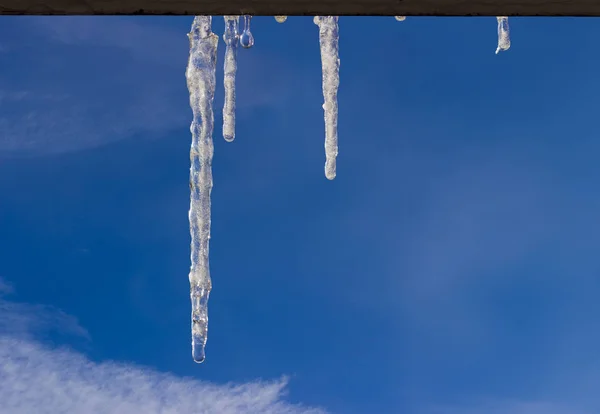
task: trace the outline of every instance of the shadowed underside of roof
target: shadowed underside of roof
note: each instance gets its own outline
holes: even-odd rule
[[[9,15],[245,15],[333,15],[432,16],[600,16],[600,0],[0,0],[0,14]]]

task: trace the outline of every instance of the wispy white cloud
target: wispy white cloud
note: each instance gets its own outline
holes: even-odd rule
[[[6,27],[7,37],[24,44],[8,50],[4,59],[15,67],[10,78],[0,80],[0,154],[29,155],[48,155],[96,147],[134,136],[155,136],[172,129],[189,125],[191,118],[184,75],[188,57],[187,29],[177,30],[153,18],[79,17],[32,17],[23,19],[21,25]],[[240,59],[238,78],[238,112],[240,125],[246,112],[255,108],[269,106],[287,112],[284,105],[298,98],[292,95],[291,81],[297,84],[306,80],[292,66],[270,54],[254,51]],[[222,97],[217,93],[215,112],[218,121]],[[36,58],[33,66],[25,51]]]
[[[0,277],[0,337],[10,336],[30,340],[37,336],[46,334],[53,331],[59,331],[67,334],[89,339],[89,335],[87,331],[80,326],[76,318],[50,306],[35,304],[29,304],[21,303],[9,300],[11,295],[14,291],[11,285],[5,282]]]
[[[256,381],[238,384],[217,384],[180,377],[127,363],[111,362],[93,362],[80,353],[68,348],[52,348],[34,340],[37,329],[51,326],[79,335],[87,335],[74,318],[50,307],[18,303],[0,297],[0,413],[21,414],[37,413],[42,414],[128,414],[132,413],[159,414],[202,413],[211,414],[324,414],[325,410],[288,403],[285,399],[288,378],[269,381]]]
[[[595,386],[599,381],[597,318],[598,267],[600,262],[595,251],[600,240],[597,216],[600,199],[593,190],[597,174],[571,176],[564,166],[552,165],[539,150],[502,144],[477,143],[477,148],[456,145],[440,155],[429,149],[429,142],[395,153],[372,154],[366,190],[348,204],[338,230],[359,240],[372,262],[367,279],[364,274],[343,273],[344,280],[334,286],[338,302],[345,295],[345,306],[354,306],[389,323],[386,334],[408,353],[398,357],[416,372],[415,388],[427,396],[409,413],[420,414],[588,414],[600,412]],[[561,154],[561,159],[580,155],[574,152]],[[494,397],[481,403],[482,395]],[[430,408],[431,401],[444,404]],[[412,371],[401,375],[410,378]],[[465,403],[452,404],[458,399]]]
[[[390,305],[401,308],[422,324],[434,323],[447,324],[452,336],[456,336],[456,324],[477,321],[482,315],[475,309],[466,309],[469,305],[481,306],[468,299],[486,289],[493,289],[512,280],[517,287],[525,279],[542,283],[546,280],[545,270],[524,274],[520,268],[543,253],[546,262],[555,264],[554,282],[560,281],[570,285],[591,283],[590,263],[595,266],[598,262],[589,249],[600,241],[596,213],[600,200],[595,193],[578,191],[569,181],[557,177],[557,172],[528,152],[508,146],[490,145],[490,147],[455,149],[441,156],[416,148],[409,148],[405,154],[380,154],[374,170],[381,177],[398,177],[391,192],[388,181],[373,179],[374,185],[347,210],[342,224],[357,227],[362,238],[374,237],[376,231],[378,242],[387,249],[386,259],[381,261],[380,296],[374,305],[389,311]],[[381,227],[370,221],[361,222],[357,216],[367,209],[376,210]]]
[[[186,115],[183,111],[179,114],[173,112],[169,105],[173,100],[158,90],[134,93],[122,103],[107,96],[105,102],[87,101],[76,95],[68,95],[57,103],[55,98],[47,99],[31,91],[22,98],[20,108],[12,107],[11,114],[0,117],[0,152],[18,155],[31,155],[54,154],[95,147],[129,137],[137,133],[142,134],[146,133],[153,134],[166,130],[183,122]],[[4,105],[0,101],[0,108]]]
[[[111,16],[57,16],[52,18],[42,17],[33,17],[28,20],[31,27],[48,35],[52,41],[66,45],[84,45],[90,47],[112,47],[126,50],[135,58],[159,64],[170,66],[181,66],[187,63],[186,57],[188,42],[185,32],[179,32],[156,23],[160,19],[149,17],[130,17],[126,18]],[[178,18],[187,20],[191,23],[192,17],[183,18]]]
[[[1,278],[0,279],[0,298],[1,300],[2,296],[12,293],[13,293],[14,290],[12,286],[6,282]]]
[[[71,316],[51,307],[42,305],[29,305],[0,300],[0,333],[8,333],[20,337],[32,337],[36,335],[46,334],[50,331],[58,331],[83,337],[88,337],[88,332],[78,324],[76,319]]]
[[[54,154],[95,147],[136,135],[156,135],[189,122],[190,112],[186,101],[184,72],[187,40],[184,32],[177,37],[174,32],[156,25],[120,18],[85,18],[59,17],[55,19],[39,18],[24,18],[21,24],[3,28],[20,46],[8,51],[5,58],[9,65],[8,78],[0,80],[0,154],[29,155]],[[35,56],[35,64],[31,64],[31,56]]]

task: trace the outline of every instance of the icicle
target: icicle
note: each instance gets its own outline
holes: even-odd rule
[[[204,349],[207,338],[208,319],[207,306],[211,285],[209,266],[209,251],[211,204],[213,146],[212,136],[214,120],[213,107],[218,38],[211,30],[212,17],[208,16],[195,16],[189,36],[190,46],[190,54],[186,73],[187,83],[190,95],[190,103],[193,113],[193,119],[190,130],[192,134],[190,180],[191,197],[189,215],[191,239],[191,267],[189,275],[192,310],[192,354],[195,361],[199,363],[205,359]]]
[[[498,45],[495,53],[497,54],[501,51],[505,51],[509,49],[511,45],[510,36],[510,32],[509,28],[508,17],[504,16],[497,16],[498,32]]]
[[[287,20],[287,16],[274,16],[275,20],[279,23],[283,23]]]
[[[225,97],[223,111],[223,136],[226,141],[231,142],[235,139],[235,110],[236,104],[235,99],[236,95],[235,86],[235,80],[237,68],[237,48],[239,40],[239,16],[224,16],[225,24],[225,32],[223,37],[226,44],[225,60],[224,65],[224,83]]]
[[[326,154],[325,175],[329,180],[333,180],[336,175],[336,157],[338,153],[338,137],[337,133],[338,113],[338,108],[337,95],[339,84],[339,68],[340,64],[339,55],[339,41],[338,20],[338,16],[315,16],[314,23],[319,26],[320,46],[322,66],[322,80],[324,100],[324,114],[326,135],[325,140],[325,150]]]
[[[395,16],[395,19],[398,21],[402,21],[406,20],[406,16]]]
[[[251,48],[254,44],[254,38],[251,32],[250,27],[252,16],[246,15],[244,17],[244,28],[242,33],[240,36],[240,43],[243,48]]]

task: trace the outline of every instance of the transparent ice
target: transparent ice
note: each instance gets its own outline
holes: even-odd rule
[[[187,84],[190,96],[190,104],[193,114],[193,120],[191,125],[192,141],[190,153],[190,188],[191,192],[189,216],[191,240],[191,267],[189,275],[192,312],[191,316],[192,344],[192,353],[194,361],[201,363],[205,358],[205,345],[207,340],[208,314],[207,304],[212,285],[209,268],[209,248],[211,217],[212,161],[214,151],[212,138],[214,122],[213,106],[217,55],[218,36],[211,32],[212,17],[208,16],[198,16],[194,18],[191,30],[188,36],[190,41],[190,53],[186,73]]]
[[[338,107],[337,96],[339,84],[339,68],[340,64],[339,53],[339,41],[338,16],[315,16],[314,23],[319,26],[319,31],[320,47],[322,67],[322,84],[324,99],[323,110],[324,108],[325,130],[325,151],[326,155],[325,174],[326,178],[330,180],[334,179],[336,175],[336,159],[338,152],[338,135],[337,131],[338,117]]]
[[[254,44],[254,38],[251,32],[251,28],[250,28],[252,16],[248,15],[244,16],[244,26],[242,34],[240,36],[240,45],[244,48],[251,48]]]
[[[508,20],[508,17],[504,16],[497,16],[498,45],[496,51],[496,55],[501,51],[505,51],[509,49],[511,45],[510,36],[510,32]]]
[[[214,115],[213,110],[217,56],[218,36],[211,31],[212,18],[208,16],[195,16],[189,35],[190,53],[186,74],[193,117],[191,126],[192,142],[190,153],[190,205],[189,216],[191,240],[191,267],[189,275],[191,304],[192,353],[194,360],[199,363],[204,361],[208,324],[208,301],[212,286],[209,265],[209,249],[211,218],[211,192],[213,184],[212,173]],[[338,104],[337,97],[339,85],[339,29],[337,16],[315,16],[314,23],[318,26],[322,72],[323,105],[325,126],[325,175],[330,181],[336,177],[336,158],[338,154]],[[235,137],[236,81],[238,44],[247,49],[254,45],[254,39],[250,27],[252,17],[246,14],[243,18],[244,27],[240,34],[240,16],[224,16],[225,28],[223,39],[226,45],[224,69],[223,137],[230,143]],[[496,53],[508,50],[511,44],[508,17],[498,15],[498,45]],[[278,23],[286,22],[287,16],[274,16]],[[404,21],[406,16],[394,16],[397,21]]]
[[[225,26],[225,32],[223,38],[226,45],[224,68],[224,88],[225,94],[223,112],[223,136],[226,141],[230,142],[234,140],[235,136],[235,124],[236,92],[235,88],[237,65],[237,48],[239,40],[239,16],[224,16]]]

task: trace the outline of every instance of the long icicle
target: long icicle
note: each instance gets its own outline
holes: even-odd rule
[[[320,49],[321,53],[322,69],[322,80],[324,100],[324,114],[326,135],[325,140],[325,150],[326,154],[325,175],[329,180],[333,180],[336,175],[336,158],[338,154],[338,135],[337,131],[338,117],[338,107],[337,96],[339,84],[339,68],[340,64],[339,55],[339,41],[338,16],[315,16],[314,23],[319,26]]]
[[[224,65],[224,86],[225,94],[223,112],[223,136],[226,141],[231,142],[235,139],[235,124],[236,92],[235,88],[237,65],[237,48],[239,41],[239,16],[224,16],[225,24],[225,32],[223,38],[226,44],[225,60]]]
[[[211,216],[212,163],[214,149],[212,136],[214,123],[213,104],[214,99],[218,36],[211,32],[212,17],[208,16],[195,16],[189,36],[190,46],[190,54],[186,73],[187,83],[190,95],[190,103],[193,113],[193,120],[191,125],[192,141],[190,153],[190,181],[191,197],[189,215],[191,239],[191,267],[189,275],[192,310],[192,353],[194,360],[199,363],[205,360],[205,346],[207,339],[208,317],[207,307],[209,295],[212,287],[209,268],[209,247]]]

